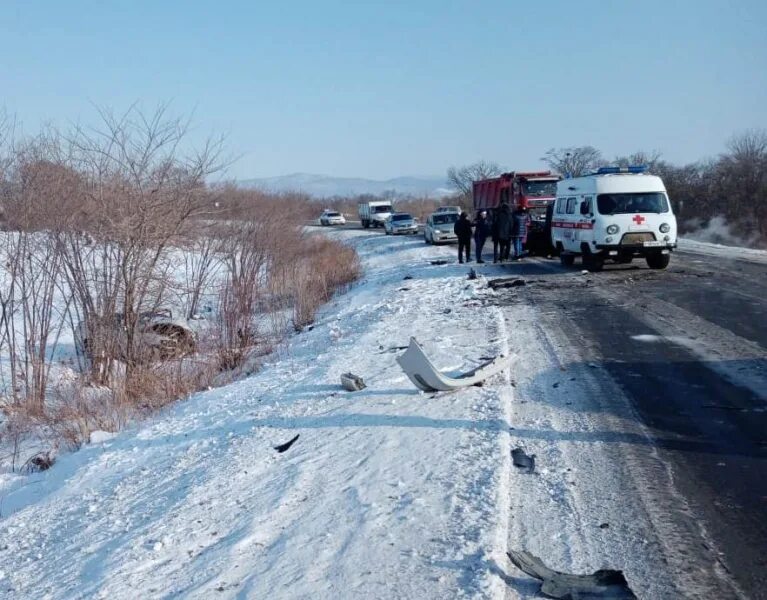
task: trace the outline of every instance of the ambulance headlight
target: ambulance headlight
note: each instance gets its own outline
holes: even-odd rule
[[[660,232],[663,233],[668,233],[670,230],[670,225],[667,223],[662,223],[659,228]]]
[[[620,232],[620,227],[616,224],[612,224],[608,226],[607,226],[606,230],[607,234],[614,235]]]

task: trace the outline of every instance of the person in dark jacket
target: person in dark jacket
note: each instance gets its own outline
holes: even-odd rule
[[[516,260],[520,260],[522,257],[522,252],[523,240],[525,240],[527,236],[529,221],[529,216],[525,207],[520,206],[513,214],[511,232],[514,248],[514,256]]]
[[[458,249],[459,263],[463,263],[463,253],[465,249],[466,262],[470,262],[470,250],[472,234],[472,225],[468,218],[468,214],[466,212],[462,212],[459,217],[454,226],[454,231],[458,239]]]
[[[491,234],[490,225],[487,220],[487,212],[483,210],[484,211],[480,211],[475,222],[474,238],[475,244],[475,254],[477,263],[484,263],[482,256],[482,252],[486,239]]]
[[[501,262],[509,259],[512,228],[512,212],[507,202],[503,202],[497,210],[496,209],[493,225],[494,234],[497,238],[500,251],[500,257]]]

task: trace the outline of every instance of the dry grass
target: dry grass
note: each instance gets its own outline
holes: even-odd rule
[[[294,328],[299,331],[314,321],[317,311],[338,291],[344,290],[360,276],[361,270],[359,258],[353,249],[336,241],[315,237],[305,240],[303,259],[297,266],[294,284],[294,315],[293,320]]]

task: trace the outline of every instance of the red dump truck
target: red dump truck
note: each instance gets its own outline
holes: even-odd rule
[[[527,251],[548,253],[550,249],[550,236],[546,228],[546,209],[554,203],[556,195],[556,184],[562,178],[548,170],[539,172],[508,172],[496,177],[473,182],[473,202],[475,211],[487,210],[490,215],[503,202],[508,202],[513,211],[518,206],[526,207],[531,218],[531,223],[526,244]]]

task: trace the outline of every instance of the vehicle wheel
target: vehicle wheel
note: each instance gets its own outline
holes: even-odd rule
[[[426,244],[430,244],[430,242],[427,235],[425,233],[424,236],[424,241]]]
[[[623,255],[625,256],[621,256],[616,260],[620,264],[631,264],[633,260],[633,256],[629,255]]]
[[[390,232],[386,229],[385,228],[385,233],[386,235],[390,235]]]
[[[575,256],[571,254],[560,254],[560,262],[563,267],[572,267],[574,263]]]
[[[369,227],[369,222],[365,220],[361,220],[361,224],[364,229],[370,228]]]
[[[648,255],[646,258],[647,265],[652,269],[665,269],[669,265],[670,261],[670,254],[654,254],[652,255]]]

